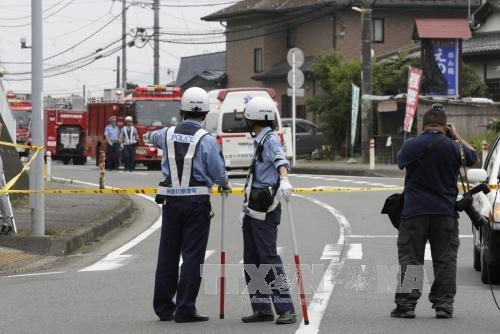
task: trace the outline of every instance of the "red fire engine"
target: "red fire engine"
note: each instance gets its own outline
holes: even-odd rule
[[[104,129],[108,122],[109,117],[117,116],[117,126],[123,126],[125,116],[132,116],[134,124],[138,131],[139,142],[136,147],[134,161],[137,163],[141,163],[149,169],[160,167],[163,152],[150,144],[145,144],[142,139],[142,135],[147,132],[156,130],[168,126],[177,124],[179,117],[180,102],[182,94],[181,88],[175,87],[156,86],[154,87],[136,87],[130,96],[112,101],[90,101],[87,105],[89,116],[89,120],[87,144],[87,148],[90,155],[95,158],[101,149],[105,150],[106,141],[104,137]]]
[[[46,139],[46,150],[51,152],[52,159],[61,161],[67,165],[72,158],[74,165],[81,165],[85,164],[87,160],[86,141],[86,136],[87,120],[88,116],[86,111],[74,111],[70,109],[64,109],[46,108],[45,113]]]
[[[6,95],[10,108],[16,121],[16,144],[28,144],[29,134],[29,130],[32,114],[32,108],[31,101],[27,95],[17,95],[9,91]],[[20,156],[28,156],[29,150],[22,148],[16,148]]]

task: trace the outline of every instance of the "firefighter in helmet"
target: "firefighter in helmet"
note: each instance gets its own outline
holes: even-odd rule
[[[247,180],[245,184],[245,198],[243,211],[241,215],[244,247],[244,257],[245,277],[248,287],[253,314],[242,318],[244,323],[267,321],[274,321],[274,315],[271,304],[273,304],[278,317],[276,324],[290,324],[296,322],[296,316],[281,258],[277,253],[277,235],[281,217],[280,199],[289,200],[293,189],[288,180],[288,172],[290,165],[286,158],[280,142],[273,130],[276,108],[272,100],[262,97],[255,97],[247,103],[243,113],[254,140],[254,156]],[[248,274],[263,266],[270,266],[265,278],[269,287],[252,286],[252,277]]]
[[[201,281],[200,265],[203,265],[212,215],[209,191],[213,184],[218,184],[225,191],[230,191],[231,187],[225,168],[225,164],[217,141],[201,127],[209,108],[208,94],[201,88],[193,87],[186,90],[181,99],[180,110],[183,121],[180,125],[161,129],[144,135],[144,139],[164,151],[161,166],[165,180],[159,186],[156,200],[163,205],[161,235],[156,273],[153,305],[155,312],[161,321],[192,322],[207,321],[208,317],[198,313],[195,304]],[[179,265],[180,255],[183,260],[179,273]]]

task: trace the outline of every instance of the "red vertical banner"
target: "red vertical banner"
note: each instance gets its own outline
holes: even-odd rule
[[[417,108],[419,99],[419,93],[420,85],[422,77],[422,70],[415,68],[409,67],[408,84],[407,98],[406,105],[406,110],[404,122],[404,131],[411,132],[411,130]]]

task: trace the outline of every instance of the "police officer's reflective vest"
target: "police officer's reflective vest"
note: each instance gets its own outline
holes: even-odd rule
[[[171,127],[166,131],[165,141],[167,150],[166,154],[168,159],[170,173],[170,180],[167,181],[168,186],[160,186],[157,191],[157,194],[165,196],[188,196],[209,195],[209,188],[205,183],[198,181],[192,177],[192,168],[194,155],[201,139],[209,133],[203,129],[186,124],[182,124],[177,127]]]

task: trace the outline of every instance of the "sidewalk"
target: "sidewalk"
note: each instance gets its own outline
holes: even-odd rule
[[[13,236],[0,236],[0,273],[14,273],[27,271],[44,266],[53,262],[62,256],[68,255],[83,248],[87,244],[94,241],[107,232],[121,225],[126,219],[130,217],[133,209],[131,200],[128,196],[118,195],[45,195],[45,237],[34,237],[30,235],[31,227],[31,213],[29,208],[27,196],[12,196],[13,207],[18,234]],[[49,189],[73,189],[81,186],[73,184],[54,183],[49,184]]]
[[[353,164],[347,163],[347,160],[326,161],[324,160],[297,160],[296,165],[292,170],[292,173],[311,174],[341,175],[354,176],[386,177],[404,177],[405,172],[401,170],[395,165],[375,164],[375,170],[370,170],[369,164],[357,163]]]

